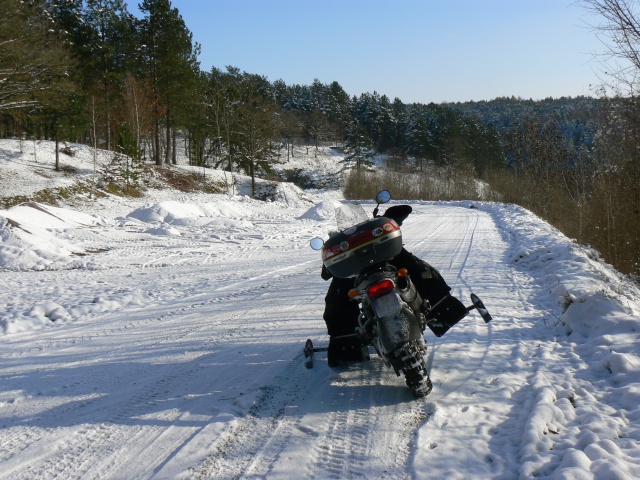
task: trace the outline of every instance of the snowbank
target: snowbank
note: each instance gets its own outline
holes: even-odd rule
[[[186,204],[175,201],[166,201],[147,207],[142,207],[132,212],[127,216],[148,223],[163,223],[182,226],[194,226],[213,225],[231,227],[251,227],[252,223],[241,216],[239,210],[229,202],[224,202],[223,206],[214,203],[196,204]]]
[[[105,220],[97,216],[36,203],[31,203],[26,205],[16,206],[4,211],[0,211],[0,237],[3,241],[0,245],[0,266],[12,270],[42,270],[54,268],[66,268],[74,261],[70,256],[84,253],[83,249],[74,245],[60,236],[66,229],[88,227],[104,224]]]
[[[520,478],[527,478],[552,475],[548,478],[640,478],[640,466],[629,469],[629,462],[639,465],[640,455],[635,443],[640,437],[640,362],[640,291],[636,285],[600,259],[598,253],[589,247],[578,245],[528,211],[513,205],[484,205],[480,208],[490,211],[511,247],[508,258],[532,276],[541,287],[539,303],[556,303],[558,311],[548,311],[557,332],[557,342],[568,345],[568,359],[581,370],[580,378],[571,378],[561,366],[544,365],[530,382],[534,398],[528,400],[524,410],[528,412],[520,447],[521,463]]]
[[[339,207],[342,204],[336,200],[331,199],[327,200],[324,200],[313,206],[297,219],[302,220],[327,221],[335,222],[335,209]]]

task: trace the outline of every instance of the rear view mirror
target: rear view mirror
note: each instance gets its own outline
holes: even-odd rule
[[[324,244],[324,243],[323,239],[319,237],[314,237],[316,238],[311,239],[310,244],[311,248],[315,250],[321,250]]]
[[[378,204],[383,204],[389,202],[391,199],[391,193],[387,190],[383,190],[379,192],[378,193],[375,199]]]

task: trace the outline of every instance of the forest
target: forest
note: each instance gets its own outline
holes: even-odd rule
[[[139,5],[141,19],[131,14],[123,0],[0,0],[3,14],[0,18],[0,138],[46,139],[89,144],[113,152],[115,160],[126,158],[140,167],[171,168],[181,151],[191,165],[243,172],[253,178],[272,175],[272,166],[283,154],[294,155],[293,145],[331,146],[347,153],[345,196],[352,199],[365,193],[363,187],[380,182],[369,172],[372,156],[383,154],[387,160],[386,186],[406,197],[432,200],[479,199],[478,181],[484,185],[482,199],[519,204],[541,216],[571,238],[591,246],[620,271],[636,276],[640,273],[640,161],[638,157],[640,104],[632,91],[609,93],[597,90],[593,97],[530,99],[504,97],[486,101],[444,104],[409,104],[372,92],[349,95],[338,82],[291,85],[230,66],[202,71],[198,58],[201,49],[179,12],[168,0],[143,0]],[[584,1],[591,9],[611,2]],[[302,176],[288,178],[309,187]],[[608,27],[615,26],[615,16],[606,17]],[[628,2],[612,2],[622,9]]]

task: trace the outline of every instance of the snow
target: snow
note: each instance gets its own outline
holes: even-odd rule
[[[271,202],[246,197],[246,179],[238,177],[228,194],[181,193],[168,189],[150,190],[144,198],[76,198],[59,207],[30,202],[0,212],[0,479],[37,478],[459,478],[640,479],[640,294],[635,284],[601,260],[596,251],[572,241],[529,212],[512,204],[455,202],[410,202],[415,212],[402,224],[405,247],[438,268],[458,298],[468,303],[471,291],[480,296],[494,318],[488,325],[474,312],[439,339],[427,332],[428,364],[435,389],[425,399],[415,400],[402,381],[372,353],[372,361],[331,370],[319,352],[314,369],[304,369],[302,349],[307,338],[322,346],[327,340],[321,312],[328,284],[320,279],[320,258],[307,244],[313,236],[326,236],[334,227],[333,209],[343,200],[336,190],[303,191],[282,183]],[[76,177],[92,178],[93,153],[78,145],[74,157],[61,156],[62,163],[76,168],[76,176],[53,172],[52,144],[1,140],[0,147],[1,196],[30,194],[43,188],[71,185]],[[334,151],[324,151],[327,171],[316,157],[310,162],[317,177],[336,175],[337,161]]]

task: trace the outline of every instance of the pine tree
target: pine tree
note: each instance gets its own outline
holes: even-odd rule
[[[166,130],[166,146],[164,162],[168,163],[175,162],[175,148],[171,148],[175,141],[174,130],[178,123],[183,120],[191,104],[198,99],[193,99],[193,91],[197,85],[199,73],[199,65],[197,58],[200,49],[199,45],[193,43],[192,34],[188,29],[177,9],[172,7],[170,0],[144,0],[140,7],[141,11],[146,15],[142,23],[142,32],[145,46],[144,53],[147,74],[151,80],[157,101],[154,137],[154,155],[157,166],[162,164],[160,153],[160,121],[163,117]]]
[[[57,103],[74,87],[69,79],[73,61],[61,38],[47,27],[51,21],[45,2],[25,2],[17,0],[3,0],[3,12],[0,18],[0,111],[13,111],[38,108]]]
[[[123,0],[87,0],[84,12],[85,27],[90,31],[85,47],[88,51],[90,62],[90,69],[88,77],[95,80],[96,91],[99,84],[100,95],[97,96],[102,99],[105,144],[107,151],[112,148],[112,123],[111,118],[113,106],[113,98],[118,96],[121,91],[121,84],[126,73],[127,63],[125,53],[127,49],[125,43],[134,40],[125,34],[132,31],[131,17]]]
[[[244,73],[239,78],[239,101],[235,103],[236,120],[231,137],[231,149],[235,153],[239,164],[252,179],[252,195],[256,194],[256,175],[259,168],[266,172],[271,172],[271,164],[276,155],[276,151],[274,139],[276,132],[274,118],[275,110],[271,87],[266,77]]]
[[[58,33],[51,25],[55,21],[46,1],[20,2],[13,0],[6,0],[3,5],[3,14],[0,18],[0,110],[11,115],[16,122],[14,129],[22,136],[22,121],[28,120],[31,127],[37,130],[37,137],[44,131],[46,138],[55,138],[55,170],[60,168],[58,148],[60,130],[66,127],[68,131],[77,129],[82,123],[78,107],[81,103],[75,79],[74,63],[68,48],[67,37]]]

